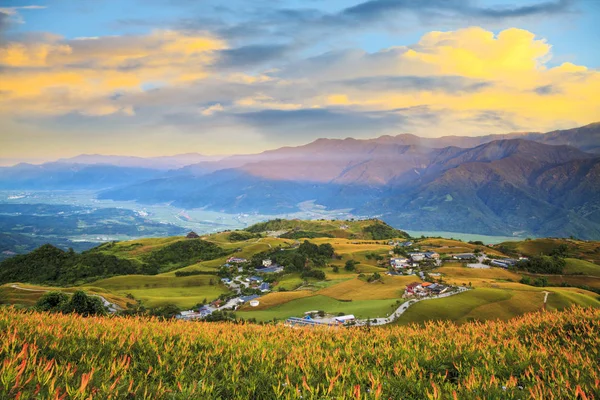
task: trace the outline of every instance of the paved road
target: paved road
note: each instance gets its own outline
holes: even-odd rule
[[[437,296],[433,296],[419,299],[410,300],[400,305],[392,314],[385,318],[374,318],[378,321],[374,323],[372,321],[370,325],[375,326],[384,325],[392,322],[401,315],[412,305],[416,303],[421,301],[437,299],[447,297],[461,293],[471,289],[464,287],[460,287],[455,291],[451,292],[442,294]],[[367,320],[356,320],[357,325],[367,325]],[[371,321],[374,319],[372,317]]]
[[[103,303],[103,305],[107,308],[110,313],[114,313],[121,309],[122,308],[115,304],[110,302],[105,298],[102,296],[94,294],[89,294],[89,296],[97,297],[100,298]],[[20,290],[38,292],[48,292],[52,290],[35,289],[32,289],[20,287],[15,284],[13,284],[9,286],[11,287]]]

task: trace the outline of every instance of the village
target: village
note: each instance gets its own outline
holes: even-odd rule
[[[457,287],[446,284],[440,274],[432,271],[446,263],[459,263],[471,268],[489,268],[493,267],[508,268],[516,264],[520,260],[507,258],[497,259],[488,257],[484,252],[455,254],[443,256],[434,251],[421,251],[414,241],[389,241],[388,256],[379,261],[380,266],[387,267],[387,276],[414,276],[415,280],[406,286],[403,293],[399,294],[401,305],[387,317],[374,320],[359,320],[352,314],[332,315],[320,310],[308,310],[301,316],[290,317],[284,322],[289,326],[315,326],[319,325],[334,326],[380,325],[390,323],[411,305],[418,301],[443,297],[460,293],[470,288],[466,287]],[[260,303],[260,298],[277,288],[273,287],[285,272],[285,267],[274,262],[268,258],[262,259],[262,265],[256,268],[249,266],[249,260],[237,257],[230,257],[221,267],[221,283],[230,289],[232,294],[225,296],[192,310],[182,311],[177,318],[185,320],[200,320],[205,319],[218,311],[235,311],[244,306],[257,307]]]

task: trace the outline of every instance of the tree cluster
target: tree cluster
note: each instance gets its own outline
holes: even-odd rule
[[[566,265],[566,261],[562,258],[557,256],[533,256],[526,260],[522,260],[517,264],[517,268],[533,273],[550,274],[562,274],[564,269]]]
[[[36,303],[35,308],[41,311],[67,313],[75,313],[83,316],[106,315],[106,310],[100,298],[95,296],[88,296],[84,291],[77,291],[70,297],[63,292],[57,291],[52,291],[43,295]]]
[[[13,257],[0,263],[0,283],[12,282],[16,281],[57,285],[73,284],[116,275],[137,274],[148,274],[157,272],[150,267],[141,263],[98,252],[89,251],[79,254],[71,250],[64,251],[51,245],[47,244],[28,254]]]

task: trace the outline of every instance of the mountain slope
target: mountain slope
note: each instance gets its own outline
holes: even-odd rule
[[[130,184],[151,179],[160,175],[161,171],[154,169],[131,167],[122,167],[111,165],[99,165],[69,164],[56,162],[39,165],[25,164],[19,164],[13,167],[0,168],[0,189],[36,189],[40,190],[75,189],[98,189]]]

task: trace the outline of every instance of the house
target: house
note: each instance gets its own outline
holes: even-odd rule
[[[228,278],[222,278],[221,281],[222,282],[225,284],[228,284],[232,282],[232,280]]]
[[[346,315],[335,317],[334,319],[336,323],[342,324],[346,324],[355,322],[355,316],[351,314],[347,315]]]
[[[190,321],[191,320],[195,320],[204,318],[212,313],[212,312],[213,311],[206,307],[203,307],[197,311],[191,310],[186,311],[182,311],[175,317],[178,319],[186,320]]]
[[[423,282],[422,284],[421,282],[421,287],[425,289],[426,289],[431,286],[435,284],[428,282]]]
[[[397,269],[400,268],[405,268],[409,266],[408,264],[408,260],[405,258],[392,258],[390,261],[391,268],[392,267]]]
[[[198,313],[202,316],[200,317],[205,317],[211,314],[212,314],[212,310],[205,306],[202,306],[198,311]]]
[[[263,284],[262,282],[258,288],[262,293],[270,291],[270,287],[269,283],[263,282]]]
[[[431,293],[435,295],[445,293],[449,288],[450,287],[440,284],[432,284],[434,285],[430,285],[428,289]]]
[[[246,278],[246,281],[253,283],[261,283],[265,280],[262,277],[258,276],[252,276],[248,278]]]
[[[409,247],[413,245],[413,242],[411,241],[407,241],[400,243],[399,246],[402,247]]]
[[[477,257],[472,253],[464,253],[462,254],[456,254],[452,256],[454,259],[461,260],[469,260],[474,259]]]
[[[408,254],[410,258],[414,261],[421,261],[425,259],[425,254],[421,253],[420,253],[414,252],[416,253],[410,253]]]
[[[190,231],[186,236],[187,239],[196,239],[200,237],[198,234],[193,231]]]
[[[409,292],[413,292],[417,290],[420,290],[422,287],[420,282],[414,282],[406,286],[406,291]]]
[[[266,259],[262,260],[262,263],[263,267],[270,267],[272,264],[272,260],[270,259]]]
[[[440,257],[441,256],[437,253],[432,251],[429,251],[424,253],[424,256],[429,259],[439,259]]]
[[[402,276],[403,274],[399,272],[395,271],[390,271],[386,272],[387,275],[394,276]]]
[[[491,265],[503,268],[508,269],[509,265],[506,263],[500,260],[492,260],[490,263]]]
[[[238,298],[238,302],[241,303],[249,302],[250,301],[260,297],[261,296],[255,295],[250,295],[246,296],[242,296]]]
[[[256,273],[260,274],[275,273],[279,273],[283,271],[284,269],[283,267],[277,264],[272,264],[270,267],[262,268],[256,270]]]
[[[244,263],[248,261],[244,258],[231,257],[227,260],[227,264],[228,263],[232,264],[233,262],[235,264]]]

